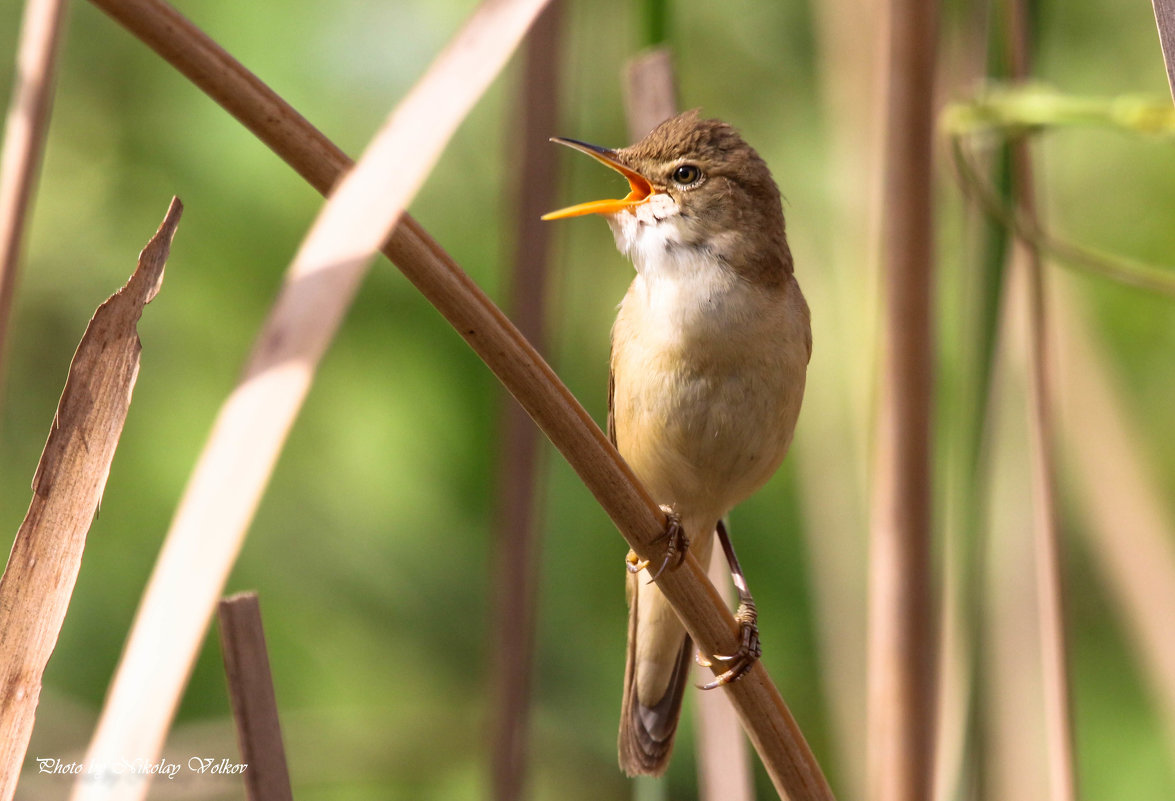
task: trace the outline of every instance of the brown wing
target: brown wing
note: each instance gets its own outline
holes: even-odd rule
[[[617,444],[615,429],[614,410],[615,381],[613,368],[610,363],[609,369],[608,398],[606,431],[611,444],[616,448]]]

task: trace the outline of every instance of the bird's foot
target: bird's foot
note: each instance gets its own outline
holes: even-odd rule
[[[696,656],[697,663],[703,667],[711,667],[715,661],[729,664],[728,670],[718,675],[713,681],[699,686],[701,690],[710,690],[738,680],[744,676],[761,656],[761,649],[757,624],[757,613],[753,601],[740,603],[734,617],[740,626],[740,637],[739,646],[735,653],[730,655],[714,655],[709,659],[702,657],[700,653]]]
[[[649,580],[650,584],[661,576],[669,566],[676,568],[683,562],[689,546],[689,540],[681,524],[680,518],[671,507],[663,505],[659,508],[666,514],[666,524],[665,531],[655,541],[668,540],[664,556],[659,567]],[[626,567],[630,573],[638,573],[649,566],[649,560],[640,559],[634,551],[630,550],[626,558]]]

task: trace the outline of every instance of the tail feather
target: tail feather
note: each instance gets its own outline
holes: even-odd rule
[[[637,612],[634,592],[633,608],[630,613],[629,647],[625,675],[625,687],[621,710],[618,753],[620,766],[628,776],[645,775],[661,776],[667,768],[680,715],[684,691],[689,681],[693,647],[689,635],[684,636],[674,671],[661,699],[650,706],[641,703],[637,696],[635,673],[635,631],[637,623]]]

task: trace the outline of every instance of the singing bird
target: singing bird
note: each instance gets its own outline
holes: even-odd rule
[[[611,337],[608,430],[612,442],[670,519],[665,562],[651,566],[628,553],[630,620],[619,739],[619,765],[628,775],[664,773],[669,760],[693,650],[689,636],[654,581],[661,571],[676,564],[688,545],[703,564],[708,563],[715,531],[721,540],[738,590],[741,645],[737,654],[697,657],[703,665],[720,658],[728,668],[707,689],[739,678],[760,657],[755,608],[722,521],[731,508],[759,489],[781,464],[790,444],[802,400],[812,343],[808,308],[794,275],[779,191],[765,162],[728,123],[700,117],[696,109],[665,121],[634,145],[613,150],[563,138],[551,139],[595,158],[627,178],[630,190],[624,199],[587,202],[545,215],[544,220],[599,213],[607,219],[619,250],[631,259],[637,272],[620,306]]]

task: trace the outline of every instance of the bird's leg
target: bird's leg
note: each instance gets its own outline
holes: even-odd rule
[[[761,651],[757,623],[757,610],[752,596],[747,587],[746,580],[732,546],[723,521],[719,520],[716,530],[729,566],[739,599],[739,603],[735,613],[735,618],[740,628],[740,638],[738,650],[732,655],[714,655],[711,660],[729,663],[729,668],[710,682],[699,687],[704,690],[710,690],[737,680],[743,676],[761,656]],[[704,667],[710,667],[713,662],[698,655],[697,662]]]
[[[658,570],[650,577],[650,583],[656,580],[670,565],[677,567],[683,562],[689,545],[689,541],[681,524],[680,518],[674,510],[670,507],[663,505],[659,508],[666,514],[666,525],[665,530],[655,541],[668,540],[664,557]],[[626,558],[626,567],[630,573],[638,573],[648,567],[650,561],[641,559],[634,551],[630,550]]]

